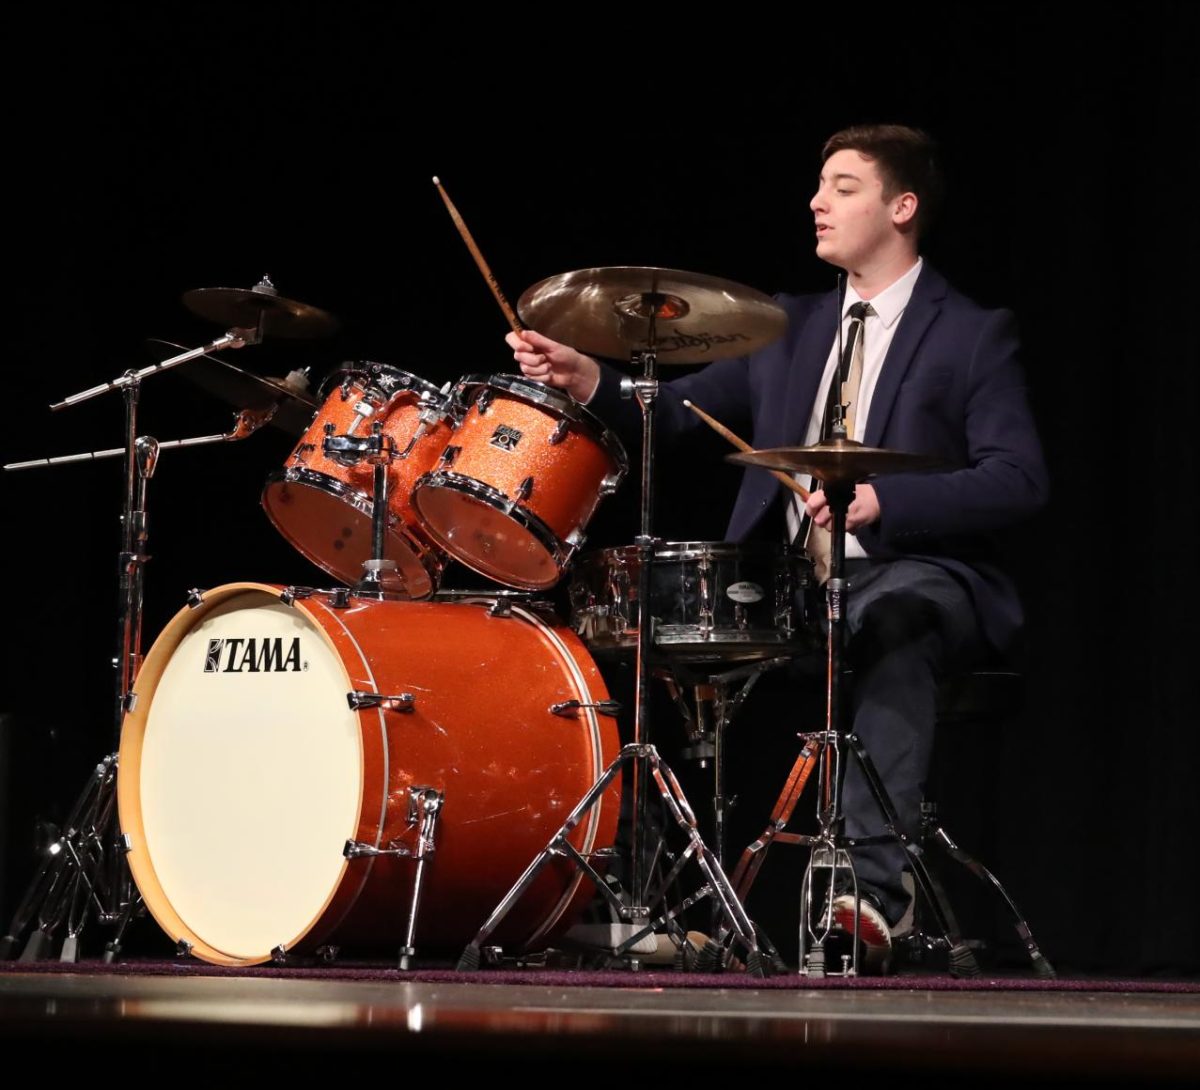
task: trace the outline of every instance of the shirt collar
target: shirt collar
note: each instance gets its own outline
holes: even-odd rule
[[[884,328],[890,328],[901,316],[911,296],[923,265],[923,259],[918,257],[916,263],[903,275],[869,301],[872,308],[881,321]],[[847,284],[842,311],[843,322],[850,306],[862,300],[854,288]]]

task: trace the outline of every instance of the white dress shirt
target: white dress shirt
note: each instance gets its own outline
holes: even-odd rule
[[[872,398],[886,355],[923,265],[920,257],[905,274],[869,300],[863,300],[852,286],[847,286],[842,309],[842,342],[848,337],[849,308],[858,302],[868,302],[874,312],[866,317],[863,335],[864,358],[858,405],[854,413],[854,433],[848,437],[861,442],[867,425]],[[804,446],[815,445],[820,439],[828,393],[838,362],[838,338],[834,337],[803,441]],[[786,510],[788,540],[794,540],[802,524],[805,506],[798,495],[793,494]],[[861,558],[867,555],[854,534],[847,534],[845,556],[849,558]],[[798,481],[811,485],[811,480],[798,474]]]

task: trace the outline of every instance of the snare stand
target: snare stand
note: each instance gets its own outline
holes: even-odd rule
[[[642,608],[637,647],[634,736],[569,815],[564,824],[509,891],[461,955],[457,968],[469,971],[480,967],[484,944],[538,874],[552,859],[566,857],[587,875],[631,933],[611,952],[636,967],[632,953],[638,943],[665,925],[687,966],[692,949],[677,917],[704,897],[714,897],[714,908],[732,940],[740,941],[746,949],[745,970],[756,977],[765,975],[755,929],[724,872],[718,858],[704,842],[694,814],[676,778],[648,738],[650,664],[654,635],[649,608],[655,539],[651,530],[654,489],[654,409],[658,390],[655,322],[658,310],[669,301],[659,292],[643,292],[634,306],[649,323],[648,348],[632,354],[633,365],[642,364],[643,376],[622,382],[622,396],[636,398],[642,414],[641,522],[636,541],[639,559],[638,593]],[[630,867],[630,889],[621,897],[566,838],[587,812],[598,803],[613,780],[629,765],[632,787]],[[687,846],[652,890],[646,858],[649,829],[647,806],[651,776],[668,812],[687,838]],[[692,857],[706,880],[698,891],[674,907],[661,908],[669,889]],[[732,953],[710,942],[702,956],[711,961]]]

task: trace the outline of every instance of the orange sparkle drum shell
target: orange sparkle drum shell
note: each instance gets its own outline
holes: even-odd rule
[[[447,556],[425,533],[411,504],[412,487],[438,460],[454,430],[445,413],[446,399],[433,385],[409,373],[384,364],[361,362],[342,365],[323,386],[324,401],[282,468],[269,476],[262,495],[263,510],[282,535],[304,556],[345,584],[356,584],[372,549],[373,467],[365,462],[347,465],[325,454],[323,444],[327,434],[369,436],[373,422],[379,421],[398,454],[387,467],[389,524],[386,556],[395,561],[409,598],[429,598],[437,589]]]
[[[459,421],[451,442],[435,469],[418,480],[412,499],[424,526],[435,540],[456,559],[491,579],[519,589],[544,589],[554,585],[585,538],[585,529],[602,497],[616,489],[628,466],[621,442],[595,417],[564,393],[515,375],[464,377],[453,392]]]
[[[216,588],[172,619],[147,655],[122,732],[117,786],[121,828],[130,837],[129,866],[144,901],[161,927],[203,960],[226,965],[262,964],[278,949],[310,953],[325,944],[393,954],[402,943],[415,872],[412,857],[345,857],[346,841],[375,848],[416,848],[410,803],[419,787],[443,792],[443,805],[425,875],[415,943],[419,953],[460,952],[618,752],[616,721],[590,708],[552,712],[551,706],[575,700],[590,706],[608,695],[588,651],[570,630],[518,603],[505,615],[491,615],[491,600],[453,602],[352,601],[342,609],[322,595],[285,604],[280,587],[241,582]],[[594,891],[565,861],[556,858],[518,902],[497,933],[498,941],[539,947],[573,923]],[[586,853],[612,846],[620,798],[619,778],[570,835],[573,846]],[[412,694],[411,707],[350,707],[349,693]]]

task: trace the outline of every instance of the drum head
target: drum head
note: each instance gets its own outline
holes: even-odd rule
[[[308,559],[345,584],[354,585],[362,576],[364,562],[372,557],[372,501],[325,474],[292,470],[272,475],[263,491],[262,504],[270,520],[289,542]],[[409,597],[416,599],[428,597],[435,589],[433,579],[417,554],[419,546],[392,529],[387,536],[387,558],[395,561]]]
[[[483,575],[505,585],[531,590],[551,588],[562,575],[552,546],[553,536],[546,528],[537,526],[527,513],[501,500],[494,501],[480,489],[478,494],[467,485],[464,491],[450,482],[438,483],[436,479],[421,485],[414,494],[414,502],[428,531],[456,559]]]
[[[267,960],[277,946],[293,947],[322,915],[347,866],[341,850],[358,828],[364,766],[360,726],[345,697],[352,685],[335,650],[305,614],[263,591],[243,588],[185,628],[186,615],[176,619],[171,638],[157,643],[138,683],[138,704],[122,736],[120,802],[122,827],[131,837],[130,867],[149,908],[166,930],[204,946],[208,959],[235,964]]]

